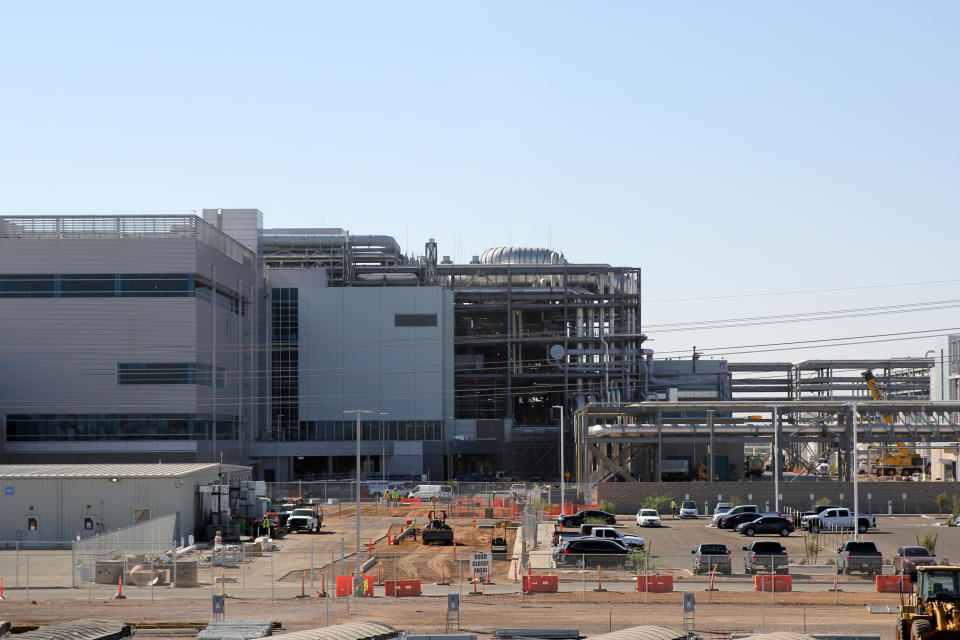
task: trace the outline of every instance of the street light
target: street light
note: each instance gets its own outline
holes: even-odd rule
[[[386,478],[385,445],[384,422],[384,417],[390,414],[387,412],[379,412],[380,420],[381,448],[381,469],[382,483],[381,492],[386,491]]]
[[[369,410],[355,409],[353,410],[345,410],[343,414],[356,414],[356,518],[356,560],[355,579],[360,577],[361,573],[361,562],[360,557],[361,553],[360,530],[360,487],[361,465],[360,451],[361,433],[361,414],[370,414],[375,412]],[[356,587],[354,582],[353,590],[355,594]]]
[[[280,467],[279,460],[280,459],[279,452],[279,442],[281,433],[280,422],[280,418],[286,416],[283,414],[278,412],[277,416],[276,427],[275,431],[276,431],[275,447],[276,463],[275,481],[279,482]]]
[[[553,408],[558,408],[560,411],[560,476],[561,500],[561,516],[565,515],[565,488],[564,465],[564,409],[563,405],[554,405]]]

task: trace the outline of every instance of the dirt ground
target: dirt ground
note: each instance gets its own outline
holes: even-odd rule
[[[418,579],[435,582],[445,579],[456,579],[462,570],[464,578],[469,574],[470,553],[489,552],[494,532],[491,525],[505,520],[477,520],[475,528],[473,518],[447,518],[446,523],[453,528],[455,545],[423,545],[421,533],[428,520],[430,507],[416,507],[402,506],[391,513],[365,504],[361,509],[361,518],[376,518],[381,528],[363,536],[366,540],[372,539],[373,554],[381,564],[367,573],[376,577],[379,572],[382,579]],[[355,508],[344,505],[339,514],[325,514],[324,529],[335,530],[352,527],[356,513]],[[418,533],[417,541],[407,537],[398,544],[387,545],[387,532],[393,537],[406,527],[406,520],[417,519]],[[514,578],[510,574],[510,561],[495,561],[491,568],[491,580],[495,582]],[[294,550],[312,537],[306,534],[296,534],[285,537],[280,543],[283,548]],[[517,523],[507,521],[507,559],[511,558],[517,532]],[[285,582],[300,582],[303,572],[297,569],[280,578]],[[325,567],[314,568],[316,579]]]
[[[516,595],[468,597],[465,593],[461,599],[460,630],[488,639],[500,627],[576,628],[588,636],[644,624],[654,624],[678,628],[682,627],[681,594],[649,594],[649,602],[645,603],[643,594],[613,594],[587,593],[585,602],[580,594],[541,594],[518,600]],[[777,594],[775,604],[768,601],[761,607],[756,593],[698,593],[693,628],[705,638],[729,637],[729,633],[753,633],[777,631],[820,633],[877,633],[885,640],[892,639],[896,615],[867,613],[866,604],[896,604],[899,598],[892,594],[840,594],[840,605],[833,605],[833,594],[805,593]],[[399,629],[435,634],[444,632],[446,599],[441,597],[400,598],[377,597],[350,604],[349,616],[346,599],[266,600],[228,600],[226,620],[273,620],[282,624],[276,634],[359,620],[378,621]],[[0,617],[19,625],[81,619],[112,619],[147,625],[160,623],[176,627],[204,626],[210,618],[210,602],[205,598],[197,600],[165,600],[158,603],[110,601],[0,602]],[[194,635],[189,630],[171,631],[170,636],[186,637]]]

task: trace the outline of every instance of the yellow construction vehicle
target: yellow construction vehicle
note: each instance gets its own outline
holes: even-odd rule
[[[873,474],[879,476],[893,476],[900,475],[908,477],[915,473],[923,473],[925,469],[923,458],[909,450],[904,442],[898,442],[896,452],[892,455],[884,457],[882,452],[880,458],[871,468]],[[879,401],[883,398],[871,369],[861,373],[869,389],[874,400]],[[888,424],[892,424],[892,417],[888,414],[884,414],[883,419]]]
[[[929,565],[917,567],[910,575],[915,588],[907,603],[901,603],[900,616],[896,628],[896,640],[949,640],[960,639],[960,610],[957,605],[960,601],[960,566],[951,566]]]

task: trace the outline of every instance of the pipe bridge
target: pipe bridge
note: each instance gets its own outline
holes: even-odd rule
[[[960,402],[901,400],[874,401],[866,397],[861,401],[787,401],[766,403],[753,401],[591,403],[575,413],[576,472],[577,482],[589,482],[594,488],[599,482],[621,479],[625,481],[661,480],[665,444],[671,451],[692,452],[694,468],[701,458],[697,446],[705,451],[708,468],[704,470],[708,482],[716,479],[714,464],[718,445],[743,453],[742,444],[772,444],[775,481],[781,480],[783,452],[797,451],[804,443],[824,443],[836,447],[839,454],[838,473],[840,480],[849,480],[858,470],[857,456],[851,455],[856,443],[879,445],[896,443],[947,443],[960,447]],[[693,479],[697,477],[697,469],[692,468]]]

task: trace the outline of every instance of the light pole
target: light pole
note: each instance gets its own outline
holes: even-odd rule
[[[276,464],[275,481],[279,482],[280,471],[279,454],[279,442],[281,433],[280,422],[280,418],[285,416],[283,413],[277,413],[276,431],[275,448]]]
[[[356,416],[356,511],[356,560],[355,579],[359,578],[361,574],[361,562],[360,557],[361,553],[360,522],[360,487],[361,465],[360,451],[361,433],[361,414],[370,414],[374,412],[370,410],[355,409],[353,410],[345,410],[344,414],[355,414]],[[356,589],[355,585],[353,589],[355,594]]]
[[[386,491],[386,468],[384,422],[384,417],[390,414],[387,412],[379,412],[380,420],[381,450],[381,469],[382,483],[381,492]]]
[[[565,515],[565,488],[564,465],[564,409],[563,405],[554,405],[553,408],[559,408],[560,412],[560,477],[561,499],[561,516]]]

